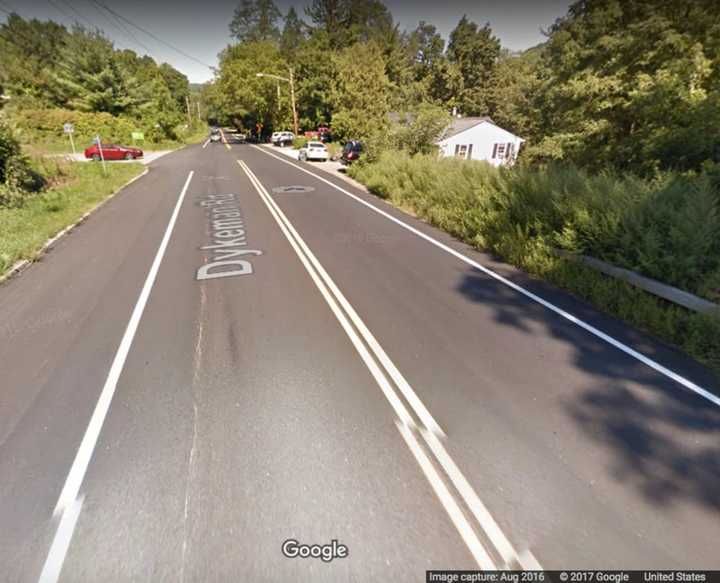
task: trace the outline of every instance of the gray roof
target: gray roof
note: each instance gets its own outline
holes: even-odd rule
[[[490,117],[485,116],[483,117],[468,117],[454,118],[445,133],[443,138],[449,138],[475,126],[485,122],[494,123]]]
[[[497,125],[490,117],[486,116],[480,117],[454,117],[448,126],[442,134],[440,139],[447,139],[482,123],[486,122]],[[412,123],[414,116],[412,113],[402,114],[393,111],[388,113],[388,118],[391,122],[398,123]]]

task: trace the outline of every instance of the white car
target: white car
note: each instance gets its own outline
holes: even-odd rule
[[[298,158],[301,161],[307,161],[311,160],[326,161],[328,160],[328,151],[326,146],[322,142],[316,141],[311,141],[306,143],[303,147],[299,149]]]
[[[287,131],[273,133],[271,139],[272,143],[277,146],[281,146],[290,145],[293,141],[295,139],[295,135],[291,132]]]
[[[221,140],[221,136],[219,132],[217,133],[212,133],[210,137],[210,141],[213,142],[218,142]]]

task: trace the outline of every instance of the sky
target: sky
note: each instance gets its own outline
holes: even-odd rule
[[[117,19],[90,0],[0,0],[0,8],[16,12],[25,18],[49,19],[69,25],[76,20],[85,26],[91,25],[101,27],[118,48],[130,48],[141,54],[148,54],[159,62],[167,62],[186,75],[193,84],[209,81],[213,75],[212,66],[217,66],[217,55],[231,40],[227,28],[238,0],[125,0],[118,2],[111,0],[100,0],[118,13],[186,53],[181,54],[126,24],[124,29]],[[421,19],[434,24],[445,39],[463,15],[480,24],[488,22],[505,47],[514,50],[525,49],[544,41],[543,31],[566,12],[571,0],[384,0],[402,29],[413,30]],[[292,4],[301,17],[310,0],[275,0],[284,15]],[[5,21],[5,13],[0,10],[0,22]]]

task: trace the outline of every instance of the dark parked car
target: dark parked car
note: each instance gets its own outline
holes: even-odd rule
[[[143,151],[137,148],[120,146],[113,144],[102,144],[102,156],[106,160],[132,160],[143,157]],[[97,144],[94,144],[86,149],[84,153],[86,158],[97,161],[101,160],[100,150]]]
[[[346,143],[343,148],[341,156],[341,162],[346,165],[348,165],[358,160],[360,157],[363,150],[362,142],[352,140]]]

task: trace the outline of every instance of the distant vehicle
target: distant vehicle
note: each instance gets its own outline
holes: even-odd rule
[[[328,161],[328,151],[326,146],[322,143],[318,141],[311,141],[306,143],[303,147],[299,149],[298,157],[300,161],[307,161],[311,160]]]
[[[275,144],[281,132],[273,132],[270,138],[270,142],[273,144]]]
[[[213,142],[220,142],[221,140],[221,134],[218,132],[213,132],[210,137],[210,141]]]
[[[362,143],[358,141],[353,140],[346,143],[343,148],[341,158],[341,162],[346,165],[350,164],[357,161],[360,157],[362,153],[363,149]]]
[[[120,146],[113,144],[102,144],[102,157],[98,146],[99,145],[95,144],[84,150],[85,158],[98,161],[102,158],[106,160],[132,160],[143,157],[143,151],[137,148]]]
[[[283,132],[278,132],[274,133],[271,139],[272,143],[277,146],[285,146],[291,144],[295,138],[295,135],[291,132],[285,131]]]
[[[321,125],[315,130],[309,130],[304,132],[305,137],[310,140],[318,140],[322,142],[327,142],[331,141],[332,137],[330,128],[326,126]]]
[[[332,136],[331,129],[326,126],[319,126],[317,131],[320,142],[329,142],[332,140]]]

